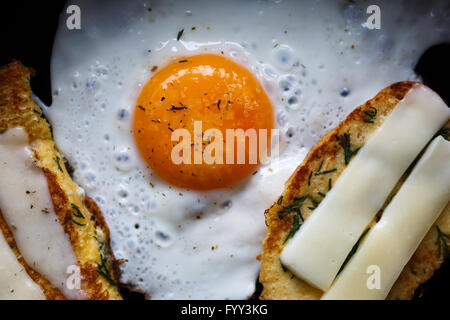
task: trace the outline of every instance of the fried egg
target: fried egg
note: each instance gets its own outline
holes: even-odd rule
[[[193,1],[73,1],[81,10],[81,30],[67,28],[65,10],[61,16],[53,50],[51,67],[53,103],[44,111],[52,125],[56,143],[74,169],[74,178],[99,205],[111,230],[111,244],[116,257],[127,260],[122,266],[122,282],[154,299],[246,299],[254,293],[260,263],[257,259],[265,232],[264,212],[279,196],[287,179],[304,157],[308,150],[323,134],[342,120],[350,110],[390,83],[401,80],[418,80],[412,69],[421,52],[429,45],[446,38],[448,34],[448,18],[440,16],[439,3],[422,5],[424,14],[400,19],[404,4],[382,3],[382,29],[373,31],[366,27],[366,4],[343,2],[257,1]],[[202,121],[205,129],[279,129],[278,155],[263,163],[237,165],[176,165],[169,159],[173,145],[170,139],[174,130],[182,128],[193,135],[196,120]]]

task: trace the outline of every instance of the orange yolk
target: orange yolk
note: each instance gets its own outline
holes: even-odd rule
[[[208,54],[201,54],[179,59],[170,63],[155,74],[143,88],[138,98],[133,121],[133,134],[141,155],[151,169],[161,178],[173,185],[189,189],[206,190],[229,187],[243,180],[255,172],[261,160],[258,155],[257,161],[250,162],[250,153],[255,151],[249,145],[249,138],[240,139],[236,138],[232,144],[226,144],[227,129],[254,129],[257,133],[257,148],[259,152],[259,130],[267,129],[267,146],[270,151],[270,133],[274,123],[273,110],[270,101],[258,80],[244,67],[220,55]],[[179,152],[188,160],[178,164],[173,161],[172,149],[186,137],[179,137],[173,141],[172,134],[177,132],[177,129],[183,129],[190,134],[190,141],[183,141],[189,152]],[[194,160],[195,152],[202,157],[209,145],[217,139],[223,147],[223,152],[209,152],[215,156],[219,156],[222,162],[208,163],[201,159],[201,164]],[[245,163],[238,163],[238,148],[245,144]],[[205,135],[208,129],[216,129],[222,133],[223,142],[215,136]],[[201,122],[201,131],[194,135],[194,122]],[[226,154],[231,152],[235,161],[227,161]]]

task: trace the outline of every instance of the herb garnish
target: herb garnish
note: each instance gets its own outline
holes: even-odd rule
[[[146,111],[146,110],[143,106],[139,105],[136,107],[144,111]]]
[[[62,172],[63,172],[63,170],[60,164],[60,160],[59,156],[57,156],[54,158],[54,162],[55,161],[57,165],[59,170]]]
[[[333,179],[329,178],[328,183],[328,190],[331,190],[332,186],[332,180]]]
[[[178,107],[172,104],[171,103],[171,107],[165,110],[170,111],[183,110],[188,108],[188,106],[181,105],[183,106]]]
[[[81,219],[85,219],[84,215],[81,213],[80,208],[76,205],[72,203],[71,204],[72,209],[71,211],[72,215],[76,218]],[[72,222],[79,226],[84,226],[87,224],[83,224],[77,221],[73,218],[72,217]]]
[[[177,36],[177,40],[178,42],[181,38],[183,34],[184,30],[185,29],[181,29],[178,33]]]
[[[177,62],[181,63],[185,63],[189,61],[185,59],[184,60],[180,60]]]
[[[370,108],[369,110],[365,110],[363,111],[367,116],[366,120],[365,118],[364,121],[364,122],[369,123],[374,123],[373,120],[376,117],[377,113],[377,109],[374,107],[368,107]]]
[[[450,235],[443,232],[442,231],[439,227],[440,226],[436,226],[436,228],[438,235],[435,244],[438,245],[438,253],[439,257],[443,257],[445,259],[449,257],[450,257],[450,248],[448,243],[450,240]]]
[[[111,285],[116,286],[117,284],[113,279],[113,278],[110,272],[107,267],[108,260],[107,255],[108,257],[107,251],[106,244],[95,237],[99,245],[100,257],[100,263],[96,262],[97,268],[97,273],[106,279]]]
[[[320,171],[324,162],[324,161],[323,159],[318,169],[314,174],[315,176],[328,174],[336,171],[337,169],[335,168],[324,171]]]
[[[221,110],[220,107],[221,99],[219,99],[217,103],[217,107],[219,111]]]
[[[310,196],[308,196],[312,203],[314,205],[307,208],[310,209],[312,211],[317,208],[321,201],[318,201],[313,198]]]
[[[295,235],[295,234],[299,229],[303,223],[304,220],[303,219],[301,216],[300,211],[297,212],[300,214],[296,214],[293,216],[293,220],[291,229],[284,241],[283,243],[286,243],[289,239]],[[301,218],[301,222],[300,220]]]
[[[345,164],[348,164],[353,156],[362,148],[360,147],[352,151],[351,149],[350,134],[346,133],[345,133],[341,136],[336,136],[337,141],[338,141],[340,146],[344,149],[344,152]]]
[[[298,198],[294,198],[293,203],[293,204],[288,206],[284,206],[283,209],[280,210],[279,213],[283,213],[287,214],[293,212],[295,212],[301,215],[300,209],[303,203],[308,197],[308,195],[304,195],[304,196]],[[285,215],[281,215],[279,217],[281,221],[283,219]]]
[[[283,196],[280,196],[277,201],[277,204],[280,205],[281,205],[283,200]]]
[[[313,172],[311,171],[308,178],[308,185],[309,187],[311,183],[311,179]]]

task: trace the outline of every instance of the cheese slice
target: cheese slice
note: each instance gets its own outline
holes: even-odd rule
[[[0,300],[43,300],[45,297],[40,286],[35,283],[29,276],[24,268],[17,259],[14,253],[9,246],[1,231],[0,232]]]
[[[42,170],[36,167],[33,162],[33,153],[28,143],[28,136],[22,127],[17,127],[8,130],[0,136],[0,206],[3,216],[12,232],[17,245],[27,264],[47,279],[69,299],[82,299],[86,297],[83,291],[66,285],[69,276],[68,267],[77,265],[77,260],[69,239],[58,219],[54,210],[46,178]]]
[[[417,85],[408,92],[380,126],[370,137],[337,180],[334,186],[292,239],[287,243],[281,255],[281,263],[297,276],[324,291],[328,290],[349,252],[375,215],[381,208],[389,194],[401,176],[419,153],[450,116],[450,110],[438,95],[425,86]]]
[[[450,143],[439,136],[430,145],[427,150],[390,204],[386,208],[380,220],[368,233],[355,254],[350,260],[327,293],[321,299],[385,299],[402,270],[417,248],[428,231],[450,200]]]

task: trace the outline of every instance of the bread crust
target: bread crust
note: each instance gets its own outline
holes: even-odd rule
[[[284,191],[278,201],[265,211],[265,219],[267,227],[267,232],[263,244],[263,250],[260,256],[262,260],[260,278],[263,288],[260,298],[277,300],[292,299],[313,300],[321,298],[323,292],[311,286],[304,281],[296,277],[282,266],[280,262],[280,255],[293,224],[294,214],[282,212],[284,207],[292,205],[294,198],[299,198],[308,194],[300,209],[303,218],[307,219],[313,212],[314,208],[333,183],[346,167],[346,162],[344,150],[341,144],[346,139],[344,135],[348,135],[350,150],[354,151],[364,145],[370,135],[382,124],[384,120],[411,88],[423,85],[416,82],[405,82],[393,83],[381,91],[373,98],[351,112],[343,122],[323,136],[310,151],[302,163],[297,168],[286,183]],[[443,212],[423,240],[413,256],[407,264],[388,295],[387,299],[411,299],[416,288],[431,277],[443,262],[443,257],[436,244],[438,236],[436,226],[446,233],[450,233],[450,207],[448,203]],[[404,178],[403,177],[393,192],[398,189]],[[329,173],[315,175],[317,171]],[[450,121],[445,125],[450,128]]]
[[[25,67],[18,60],[0,68],[0,133],[18,126],[22,126],[28,135],[30,145],[34,153],[34,158],[37,166],[42,169],[47,181],[55,212],[69,238],[79,265],[82,278],[82,288],[88,298],[93,300],[114,299],[121,299],[117,284],[119,280],[119,270],[117,262],[110,248],[109,239],[109,230],[99,208],[92,199],[84,195],[78,185],[73,182],[66,168],[62,157],[54,144],[49,124],[43,116],[41,108],[33,102],[31,95],[30,78],[33,73],[31,69]],[[19,261],[33,280],[40,285],[47,299],[65,299],[64,295],[47,280],[27,264],[16,245],[13,235],[0,211],[0,228],[17,257]],[[73,218],[73,210],[80,210],[84,218],[76,223]],[[99,265],[104,265],[105,269],[99,269]],[[106,273],[106,277],[101,274],[102,270]]]

